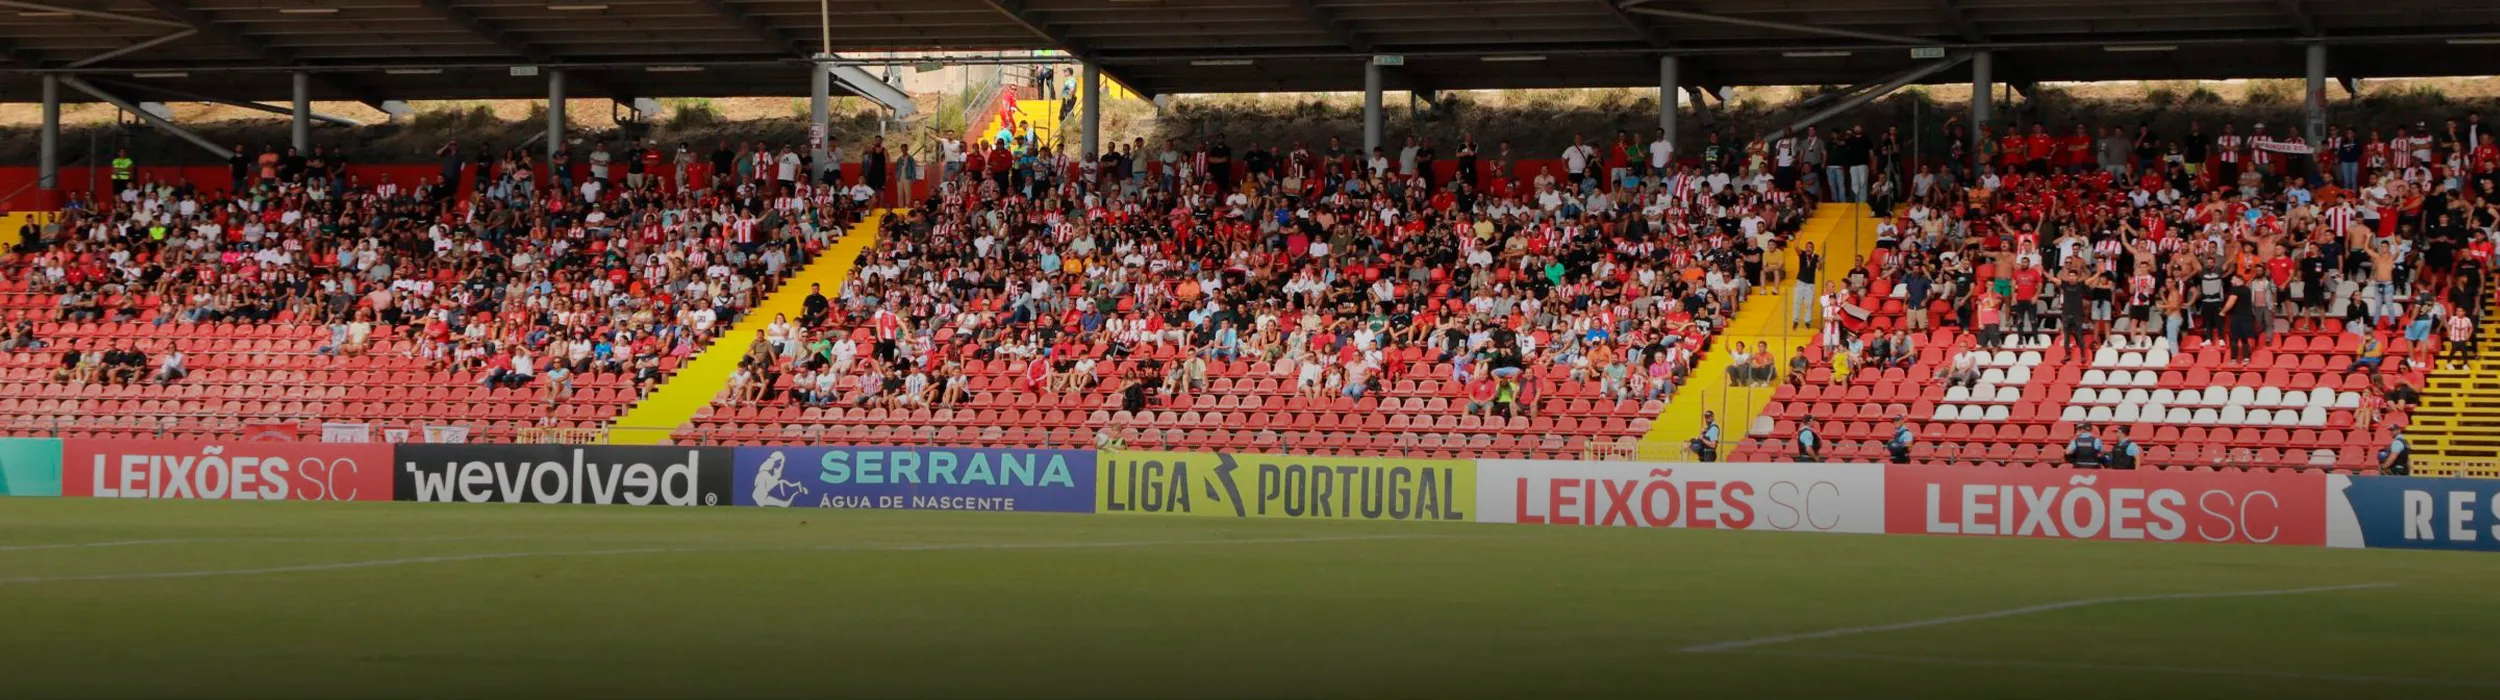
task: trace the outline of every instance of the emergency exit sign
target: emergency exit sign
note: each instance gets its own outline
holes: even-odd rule
[[[1946,50],[1942,47],[1913,47],[1910,52],[1913,59],[1939,59],[1944,57]]]

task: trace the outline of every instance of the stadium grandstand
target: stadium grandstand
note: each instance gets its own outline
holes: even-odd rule
[[[359,424],[412,433],[455,426],[477,441],[1135,447],[1437,457],[1827,459],[2049,466],[2123,458],[2146,467],[2380,470],[2400,443],[2455,468],[2500,460],[2484,369],[2500,155],[2480,114],[2416,124],[2329,120],[2329,101],[2369,79],[2488,73],[2500,55],[2500,8],[2469,2],[1946,0],[1113,1],[1071,0],[481,2],[477,0],[9,0],[0,22],[0,93],[43,104],[36,163],[0,179],[13,212],[0,277],[0,428],[21,436],[224,438],[280,427]],[[1079,76],[1073,96],[1027,90],[1003,131],[945,138],[924,159],[826,138],[832,97],[852,92],[898,114],[917,107],[874,68],[931,64],[1055,66]],[[1386,133],[1386,92],[1641,86],[1661,98],[1642,134],[1581,134],[1561,153],[1513,153],[1495,139]],[[2298,124],[2217,123],[2168,134],[2116,123],[2025,123],[1993,113],[1998,87],[2150,79],[2302,78],[2305,120]],[[413,100],[546,99],[547,129],[534,149],[493,152],[447,141],[413,163],[351,164],[313,149],[314,102],[356,102],[397,118]],[[1290,143],[1249,132],[1162,143],[1104,141],[1102,102],[1193,93],[1362,91],[1364,117],[1328,143]],[[645,113],[652,97],[807,96],[812,141],[612,152],[567,135],[566,100],[600,98]],[[195,166],[63,160],[62,102],[104,101],[204,154]],[[236,152],[151,110],[149,101],[286,102],[293,152]],[[1776,129],[1727,137],[1699,124],[1733,85],[1847,85]],[[1866,123],[1851,111],[1910,84],[1970,84],[1970,112],[1939,124]],[[1031,130],[1066,98],[1072,126]]]

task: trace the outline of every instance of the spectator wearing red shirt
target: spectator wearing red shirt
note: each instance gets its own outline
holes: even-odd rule
[[[2035,124],[2032,133],[2025,142],[2025,150],[2028,163],[2028,172],[2034,175],[2044,175],[2049,172],[2056,149],[2056,139],[2047,133],[2043,126]]]

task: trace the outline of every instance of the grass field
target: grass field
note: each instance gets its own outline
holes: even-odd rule
[[[0,500],[0,697],[117,696],[318,697],[361,696],[1527,697],[2210,698],[2496,697],[2499,558],[2469,554],[2020,540],[1127,517],[592,507]],[[1978,614],[2106,597],[2280,590],[2361,584],[2392,586],[2277,595],[2121,601],[1994,617]]]

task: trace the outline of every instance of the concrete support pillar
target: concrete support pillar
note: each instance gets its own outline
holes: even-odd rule
[[[839,163],[831,163],[830,134],[830,118],[831,80],[830,67],[824,63],[812,61],[808,64],[809,76],[809,150],[813,172],[819,182],[831,181],[825,174],[841,172]]]
[[[1981,51],[1972,55],[1972,96],[1970,102],[1970,145],[1969,152],[1974,169],[1985,164],[1980,162],[1984,141],[1989,138],[1987,130],[1992,117],[1992,104],[1994,96],[1993,57],[1991,52]]]
[[[1660,88],[1658,98],[1658,126],[1665,132],[1667,143],[1674,144],[1677,138],[1678,120],[1678,101],[1681,94],[1679,68],[1679,57],[1671,55],[1660,58]]]
[[[2305,126],[2304,137],[2312,147],[2323,148],[2327,137],[2327,47],[2320,42],[2306,45]]]
[[[548,69],[546,73],[548,86],[547,122],[545,135],[547,164],[553,168],[558,156],[565,150],[566,126],[567,119],[565,106],[566,90],[564,71],[560,69]],[[561,175],[551,172],[552,183],[561,181]]]
[[[41,77],[41,124],[39,134],[39,188],[48,193],[58,190],[60,118],[60,77],[47,74]],[[45,206],[52,206],[53,202],[47,201]]]
[[[1097,66],[1090,62],[1082,65],[1079,87],[1082,135],[1080,156],[1090,159],[1098,158],[1100,154],[1101,104],[1101,75]]]
[[[1382,146],[1384,112],[1383,107],[1383,68],[1375,61],[1367,61],[1365,65],[1364,81],[1363,124],[1363,158],[1367,163],[1373,150]]]
[[[309,155],[311,151],[311,102],[310,98],[311,82],[309,74],[305,72],[296,72],[292,74],[291,131],[291,144],[299,154]]]

